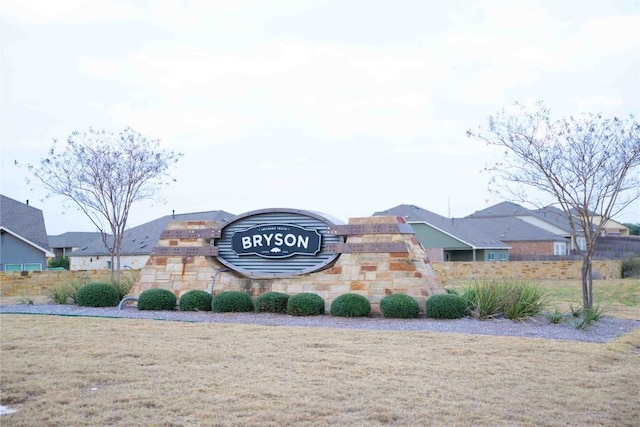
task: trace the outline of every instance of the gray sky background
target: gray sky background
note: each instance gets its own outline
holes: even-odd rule
[[[165,148],[185,153],[175,172],[178,181],[163,192],[166,203],[152,201],[135,204],[128,225],[132,227],[168,214],[222,209],[237,214],[261,208],[286,207],[320,211],[346,220],[407,202],[446,216],[462,217],[502,200],[487,192],[489,177],[480,170],[500,154],[465,135],[466,130],[486,123],[487,116],[516,101],[544,100],[556,116],[592,111],[623,116],[640,113],[640,3],[636,1],[412,1],[392,0],[370,1],[277,0],[271,1],[52,1],[6,0],[2,1],[1,193],[44,210],[48,234],[96,230],[88,219],[56,197],[41,201],[46,192],[25,182],[26,171],[13,163],[36,163],[45,156],[54,138],[64,140],[73,130],[100,129],[119,131],[127,125],[150,137],[161,139]],[[640,223],[640,201],[616,217],[621,222]]]

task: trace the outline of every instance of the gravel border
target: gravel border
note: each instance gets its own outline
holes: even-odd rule
[[[453,320],[417,319],[387,319],[379,317],[353,318],[336,317],[327,315],[305,317],[266,313],[225,313],[166,311],[145,311],[129,306],[120,310],[116,307],[101,308],[83,307],[72,305],[39,304],[0,305],[0,314],[29,314],[115,318],[146,319],[170,321],[236,324],[271,326],[318,327],[341,329],[419,331],[507,336],[604,343],[609,341],[640,327],[640,321],[610,317],[605,317],[594,323],[585,330],[576,329],[571,323],[566,321],[559,324],[551,324],[545,317],[541,316],[518,322],[506,319],[494,319],[481,321],[473,318],[465,318]]]

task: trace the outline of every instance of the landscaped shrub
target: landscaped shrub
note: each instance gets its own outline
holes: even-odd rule
[[[132,272],[129,274],[122,274],[119,280],[112,281],[113,286],[115,286],[118,291],[120,295],[120,300],[129,293],[136,281],[139,273],[137,272]]]
[[[412,297],[405,294],[392,294],[387,296],[386,296],[380,300],[380,310],[383,316],[389,318],[416,318],[419,314],[419,303]]]
[[[319,315],[324,314],[325,309],[324,306],[324,301],[319,295],[311,293],[300,293],[289,297],[287,305],[287,313],[291,315],[302,316]]]
[[[192,290],[185,293],[180,297],[179,302],[179,309],[182,311],[211,311],[212,307],[211,306],[212,298],[211,294],[203,290]]]
[[[255,312],[258,313],[262,312],[275,313],[286,313],[289,296],[290,295],[280,292],[271,291],[258,296],[255,302]]]
[[[622,261],[622,278],[635,277],[640,277],[640,257],[629,256]]]
[[[55,303],[60,304],[77,303],[77,294],[78,290],[89,283],[89,279],[86,277],[76,277],[69,279],[65,279],[63,283],[55,286],[49,292],[49,296]]]
[[[343,317],[357,317],[368,316],[371,310],[371,305],[367,298],[361,295],[353,293],[347,293],[339,296],[332,302],[330,310],[331,315]]]
[[[468,311],[475,317],[482,319],[492,318],[502,314],[502,302],[504,298],[505,289],[501,281],[496,280],[484,280],[476,283],[465,289],[461,295],[467,302]]]
[[[251,311],[253,306],[251,298],[247,293],[240,291],[224,291],[214,296],[213,295],[211,306],[213,312],[221,313],[228,312],[246,312]]]
[[[431,318],[442,319],[455,319],[464,317],[467,309],[467,303],[465,299],[458,295],[452,294],[439,294],[437,295],[433,295],[426,300],[425,309],[426,307],[426,316]]]
[[[156,288],[157,289],[148,289],[142,292],[138,297],[137,308],[140,310],[174,310],[176,307],[176,297],[174,293],[168,290]]]
[[[77,305],[91,307],[108,307],[117,306],[120,300],[118,290],[113,286],[107,283],[89,283],[78,289],[76,296]]]
[[[512,283],[506,292],[503,304],[503,314],[506,319],[519,320],[539,315],[543,312],[549,304],[549,299],[548,294],[545,290],[530,284],[523,282]]]
[[[502,316],[515,320],[519,320],[542,313],[548,304],[548,297],[546,291],[531,284],[508,279],[500,280],[486,280],[478,282],[465,289],[461,295],[467,302],[467,310],[471,315],[480,319],[484,319]]]

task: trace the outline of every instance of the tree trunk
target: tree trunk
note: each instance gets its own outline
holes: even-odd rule
[[[592,265],[591,258],[588,253],[583,256],[583,261],[581,269],[582,290],[583,298],[583,309],[588,310],[593,309],[593,286]]]

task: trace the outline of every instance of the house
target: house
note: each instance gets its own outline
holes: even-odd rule
[[[510,246],[467,221],[460,219],[444,217],[414,205],[403,204],[387,210],[374,213],[374,216],[399,216],[404,218],[412,227],[418,239],[431,261],[507,261],[509,257]]]
[[[599,226],[604,220],[605,222],[604,227],[601,233],[600,237],[615,236],[628,236],[630,235],[628,227],[612,219],[607,220],[602,217],[604,216],[591,212],[590,213],[594,227]],[[575,215],[575,211],[573,209],[571,214]]]
[[[50,249],[55,255],[57,257],[66,256],[73,251],[87,245],[93,240],[100,239],[102,233],[98,232],[66,232],[59,235],[52,235],[48,236],[48,240]]]
[[[516,256],[559,256],[568,255],[575,250],[584,250],[586,246],[583,230],[579,228],[575,231],[578,239],[574,240],[569,221],[563,211],[557,208],[549,206],[539,210],[531,210],[511,202],[502,202],[474,213],[464,218],[474,220],[476,225],[490,232],[495,236],[503,241],[508,242],[512,248],[511,255]]]
[[[124,232],[121,251],[121,269],[138,269],[143,268],[153,249],[156,245],[162,233],[171,221],[192,221],[197,220],[216,221],[223,223],[230,221],[235,215],[221,210],[204,212],[168,215],[138,226],[129,229]],[[111,255],[100,236],[68,254],[70,261],[70,270],[112,269]],[[107,243],[111,242],[108,237]]]
[[[0,271],[38,271],[47,269],[47,259],[54,256],[49,247],[43,213],[40,209],[34,208],[27,203],[23,203],[0,194]]]

